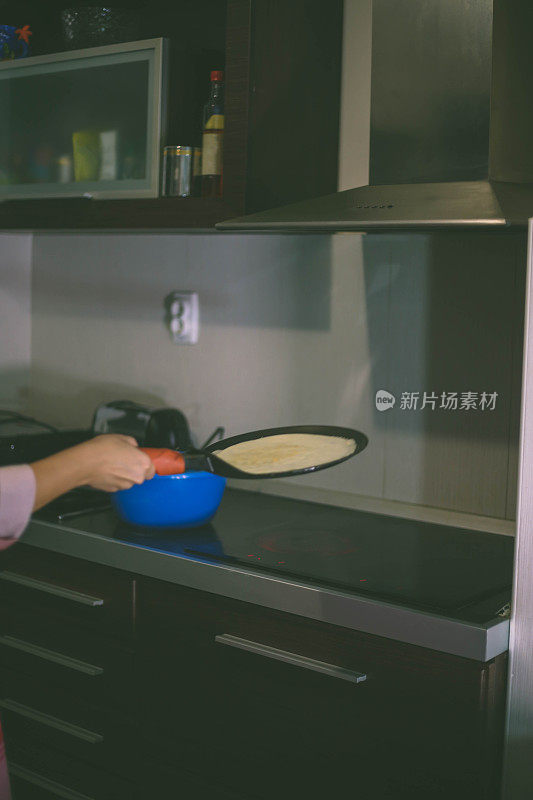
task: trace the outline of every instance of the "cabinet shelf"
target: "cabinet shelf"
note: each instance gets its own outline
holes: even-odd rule
[[[0,227],[9,230],[18,229],[55,230],[76,229],[80,230],[123,229],[210,229],[218,222],[240,214],[239,208],[232,208],[225,199],[179,198],[168,198],[120,200],[90,200],[69,198],[7,201],[0,204]]]
[[[337,182],[338,133],[342,28],[342,0],[331,0],[326,9],[320,0],[203,0],[181,0],[172,9],[156,1],[144,11],[143,37],[165,37],[170,43],[167,144],[193,144],[197,139],[197,123],[211,68],[224,68],[226,96],[224,147],[224,195],[222,199],[186,198],[86,199],[56,198],[0,201],[0,230],[171,230],[211,229],[216,223],[229,218],[335,191]],[[37,32],[41,3],[25,4],[35,11],[19,21],[15,10],[11,16],[17,24],[31,23]],[[33,42],[35,55],[48,52],[36,33]],[[46,40],[55,53],[62,47],[57,34]]]

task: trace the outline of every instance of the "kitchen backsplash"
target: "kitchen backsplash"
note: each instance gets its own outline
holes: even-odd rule
[[[0,239],[0,408],[6,408],[17,411],[25,408],[28,401],[28,395],[31,349],[31,273],[32,239],[31,234],[1,234]]]
[[[519,393],[524,239],[523,235],[467,234],[298,236],[170,235],[35,235],[33,249],[33,290],[31,411],[59,424],[88,425],[96,402],[121,397],[180,407],[188,416],[198,443],[218,425],[224,425],[228,435],[255,428],[298,423],[327,423],[357,427],[369,435],[370,445],[361,457],[328,471],[289,482],[296,492],[306,487],[501,518],[513,518]],[[191,346],[172,344],[163,322],[163,297],[174,289],[199,292],[201,324],[199,343]],[[477,392],[477,408],[439,409],[443,394]],[[386,411],[376,409],[375,394],[382,389],[396,397],[395,407]],[[492,395],[495,407],[480,408],[482,392]],[[426,391],[426,409],[420,409]]]

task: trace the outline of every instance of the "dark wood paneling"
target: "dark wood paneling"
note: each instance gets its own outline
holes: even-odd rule
[[[297,790],[312,798],[341,793],[346,783],[356,775],[359,790],[383,798],[457,798],[483,800],[495,797],[500,756],[501,707],[506,668],[505,656],[484,664],[198,592],[144,580],[139,585],[139,684],[145,685],[140,712],[144,734],[150,737],[152,751],[170,762],[175,752],[181,765],[199,773],[216,774],[223,785],[237,791],[253,784],[256,797],[294,797]],[[358,685],[214,642],[216,635],[224,633],[368,674],[366,681]],[[202,741],[207,730],[213,743],[208,764],[203,763]],[[275,771],[260,775],[262,764],[275,765]]]
[[[26,614],[15,606],[7,608],[1,603],[0,608],[0,667],[7,668],[38,682],[44,686],[58,688],[84,700],[91,705],[129,711],[135,691],[133,675],[134,651],[116,646],[116,642],[82,629],[51,619],[34,609]]]
[[[240,208],[243,214],[245,210],[245,200],[249,121],[250,66],[251,28],[251,0],[228,0],[227,21],[225,95],[225,115],[223,179],[224,200],[233,208]]]
[[[455,675],[460,671],[468,685],[459,691],[470,692],[473,685],[477,684],[483,665],[479,662],[328,624],[197,590],[185,588],[160,581],[141,579],[138,588],[138,628],[140,637],[156,637],[161,643],[170,639],[177,643],[200,639],[211,642],[215,634],[225,633],[251,639],[259,634],[264,644],[287,649],[314,658],[332,661],[342,666],[360,671],[397,669],[408,675],[411,669],[416,686],[420,686],[421,677],[453,685],[456,693]]]
[[[248,213],[334,192],[337,188],[341,58],[343,6],[342,0],[331,0],[327,4],[320,0],[257,0],[253,6],[252,74],[252,98],[250,123],[247,198],[246,209]]]
[[[5,609],[13,608],[34,618],[44,616],[48,621],[54,619],[64,624],[91,628],[104,635],[107,631],[116,637],[118,631],[124,639],[133,633],[133,600],[134,588],[133,579],[122,571],[97,566],[80,559],[60,555],[22,545],[17,545],[1,555],[0,564],[0,574],[4,571],[39,582],[45,585],[33,587],[0,578],[0,606]],[[60,591],[64,589],[83,594],[103,602],[94,606],[46,590],[46,586]]]
[[[64,753],[31,739],[19,742],[10,739],[7,743],[8,762],[30,773],[25,779],[12,775],[11,781],[14,800],[29,800],[49,798],[55,800],[63,795],[51,788],[47,795],[42,782],[50,781],[57,785],[86,796],[92,800],[131,800],[149,797],[149,794],[137,794],[137,786],[118,778],[110,772],[95,768],[88,763],[67,758]],[[135,778],[131,770],[131,777]]]
[[[143,796],[162,798],[174,792],[198,799],[208,796],[222,800],[286,800],[349,796],[346,791],[388,800],[497,800],[505,704],[506,654],[485,664],[154,580],[137,577],[136,626],[132,635],[128,615],[115,614],[104,631],[86,627],[22,597],[13,606],[0,605],[0,633],[19,637],[81,659],[104,664],[108,683],[99,691],[84,688],[83,677],[71,678],[65,665],[39,664],[37,657],[4,648],[0,655],[0,699],[12,706],[1,711],[10,759],[99,800],[110,796],[102,779],[106,771],[135,781]],[[120,600],[133,575],[20,545],[12,550],[12,566],[84,592],[98,590]],[[218,634],[227,634],[366,674],[367,680],[358,684],[214,641]],[[13,707],[13,702],[103,736],[103,741],[90,743]],[[34,790],[15,779],[22,796]],[[77,773],[72,763],[85,764]]]
[[[141,797],[153,800],[165,800],[169,798],[179,798],[185,800],[251,800],[254,796],[253,787],[247,786],[244,794],[234,792],[229,788],[222,786],[219,781],[210,779],[204,775],[193,774],[185,768],[176,768],[148,757],[143,760],[143,777],[141,785]],[[211,760],[206,751],[204,758]]]
[[[120,714],[114,710],[90,705],[83,696],[76,695],[60,687],[44,683],[40,677],[32,678],[9,669],[0,669],[0,713],[7,743],[23,744],[30,739],[60,751],[70,758],[79,759],[93,765],[102,767],[122,775],[127,775],[135,758],[138,738],[133,707],[130,715]]]
[[[223,200],[192,198],[159,198],[155,199],[111,200],[82,200],[74,199],[48,200],[6,201],[0,204],[0,229],[43,230],[77,229],[88,230],[117,229],[199,229],[212,228],[217,222],[241,212],[238,205],[231,207]]]

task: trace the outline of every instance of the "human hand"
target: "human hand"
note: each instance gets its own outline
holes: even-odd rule
[[[130,488],[135,484],[141,484],[155,475],[155,468],[149,456],[140,450],[136,441],[133,437],[119,434],[105,434],[96,437],[73,448],[71,452],[75,451],[85,478],[84,483],[94,488],[110,492]]]

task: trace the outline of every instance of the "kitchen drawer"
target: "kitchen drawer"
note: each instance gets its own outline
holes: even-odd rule
[[[292,797],[305,790],[305,797],[341,796],[347,784],[381,798],[407,798],[421,800],[453,797],[474,800],[491,796],[485,786],[487,771],[498,763],[499,753],[484,737],[483,730],[489,712],[491,675],[505,673],[504,659],[485,665],[259,607],[161,583],[142,581],[139,586],[138,613],[139,649],[139,683],[146,688],[140,699],[143,727],[160,750],[194,772],[224,775],[236,792],[257,785],[258,797]],[[205,740],[206,731],[213,746],[207,759],[199,746]],[[282,795],[276,787],[273,775],[281,776]],[[191,747],[185,752],[184,739]]]
[[[136,757],[137,740],[135,719],[104,708],[89,705],[83,697],[77,697],[41,682],[2,668],[0,672],[0,713],[6,741],[21,746],[28,740],[37,741],[43,746],[51,747],[64,753],[65,757],[77,759],[126,775]]]
[[[252,800],[256,796],[251,792],[241,794],[222,784],[218,776],[214,776],[210,779],[206,774],[192,774],[185,768],[175,769],[156,760],[152,760],[148,757],[143,759],[142,769],[141,796],[153,800],[198,800]]]
[[[476,774],[469,770],[467,756],[458,763],[437,752],[432,759],[416,748],[391,748],[368,743],[365,719],[354,718],[351,735],[356,740],[352,753],[314,752],[304,753],[295,741],[282,752],[265,750],[257,738],[257,727],[262,725],[264,716],[260,716],[255,724],[247,728],[248,743],[244,746],[234,744],[231,725],[227,725],[225,742],[219,741],[218,732],[204,731],[204,746],[197,745],[194,753],[189,741],[180,741],[158,738],[155,732],[141,745],[149,758],[157,750],[159,762],[166,759],[166,770],[159,765],[155,767],[155,775],[165,775],[170,788],[172,774],[191,775],[201,787],[203,781],[218,787],[220,791],[251,800],[293,800],[298,797],[307,800],[350,797],[383,800],[451,800],[496,800],[497,794],[485,793]],[[336,724],[332,718],[329,730]]]
[[[83,762],[70,759],[61,753],[28,738],[21,746],[12,742],[7,743],[9,769],[13,800],[56,800],[61,797],[65,800],[121,800],[138,798],[136,786],[109,772],[94,768]]]
[[[16,613],[0,614],[0,667],[34,678],[41,686],[56,687],[77,697],[82,697],[88,704],[127,709],[132,708],[134,652],[111,644],[108,639],[85,631],[67,629],[56,622],[29,617]]]
[[[378,680],[385,682],[392,680],[397,693],[408,696],[413,694],[418,697],[426,691],[433,694],[437,685],[440,698],[477,703],[479,687],[486,665],[466,659],[294,615],[158,581],[140,580],[138,587],[137,615],[139,639],[146,649],[156,643],[177,654],[202,653],[202,662],[207,663],[225,647],[220,637],[229,636],[331,664],[353,672],[366,674],[365,686]],[[299,669],[294,672],[296,684],[303,672]]]
[[[113,636],[130,636],[133,629],[133,607],[134,581],[127,573],[93,564],[89,562],[22,545],[17,545],[2,555],[0,562],[0,614],[5,614],[14,609],[33,617],[50,619],[55,618],[63,624],[71,624],[95,629]]]
[[[272,754],[258,746],[251,727],[248,731],[249,742],[246,748],[235,746],[228,728],[225,741],[206,730],[203,745],[193,745],[190,740],[172,741],[153,734],[140,743],[145,756],[143,760],[144,785],[148,787],[153,779],[154,784],[168,790],[179,787],[184,778],[188,789],[189,784],[199,789],[208,786],[216,787],[221,797],[242,798],[248,800],[293,800],[298,797],[307,800],[323,800],[327,797],[351,797],[348,788],[354,784],[355,774],[362,793],[368,786],[356,760],[347,761],[340,757],[335,759],[324,755],[304,757],[291,748],[283,754]],[[378,771],[369,782],[375,793],[352,795],[356,797],[375,797],[381,800],[392,800],[395,794],[386,794],[386,781],[381,781]],[[171,794],[150,794],[145,796],[165,798]],[[209,792],[203,795],[199,792],[191,797],[210,797]],[[220,797],[215,791],[214,797]]]
[[[361,683],[321,673],[289,661],[280,661],[252,651],[221,645],[220,651],[208,653],[204,662],[201,654],[183,653],[174,659],[167,653],[158,653],[156,670],[147,661],[139,683],[146,687],[140,699],[143,728],[162,753],[198,774],[224,775],[227,782],[239,776],[233,787],[237,792],[259,776],[265,764],[275,765],[275,774],[282,776],[290,798],[305,778],[306,796],[323,797],[332,789],[332,776],[336,776],[338,788],[355,773],[367,791],[383,778],[379,764],[396,765],[387,778],[391,786],[381,784],[379,797],[401,797],[395,780],[407,772],[411,781],[409,797],[447,798],[458,775],[469,787],[464,796],[474,799],[481,757],[481,726],[471,698],[469,709],[460,702],[443,702],[436,689],[432,697],[405,699],[398,683],[367,680]],[[181,739],[200,745],[208,737],[209,747],[185,754]],[[443,781],[442,792],[434,785],[435,775]]]

